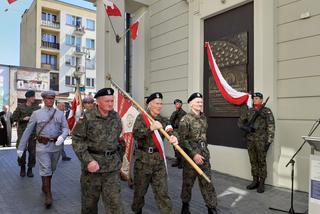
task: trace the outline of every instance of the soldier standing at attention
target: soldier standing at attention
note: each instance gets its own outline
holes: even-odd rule
[[[246,134],[248,152],[251,166],[251,171],[253,178],[253,180],[251,184],[247,186],[247,189],[253,189],[257,188],[257,193],[264,193],[264,188],[265,180],[267,176],[266,156],[269,146],[273,142],[274,138],[275,127],[274,118],[272,111],[268,108],[262,106],[263,100],[263,95],[258,92],[253,94],[253,108],[248,109],[242,112],[239,119],[238,124],[240,128],[242,127],[251,120],[255,114],[258,114],[255,120],[249,125],[252,127],[247,135]]]
[[[207,147],[207,141],[206,134],[208,126],[206,116],[202,113],[203,109],[203,101],[201,93],[194,93],[188,98],[188,102],[191,110],[180,120],[179,129],[179,139],[185,151],[204,172],[211,180],[211,174],[210,155],[209,151]],[[192,192],[192,188],[197,177],[199,182],[200,189],[205,202],[208,209],[208,214],[217,214],[217,201],[215,189],[212,183],[209,183],[192,168],[190,164],[186,163],[183,166],[183,181],[181,194],[182,206],[181,214],[190,214],[189,207],[189,203],[191,199]]]
[[[182,108],[182,102],[180,99],[176,99],[174,100],[174,104],[176,108],[176,110],[171,114],[170,121],[170,122],[174,130],[178,130],[179,124],[179,123],[181,119],[186,113]],[[177,152],[174,148],[176,160],[175,161],[172,165],[172,167],[175,167],[182,168],[182,158],[179,152]]]
[[[28,123],[27,127],[24,132],[21,138],[17,151],[18,156],[21,157],[27,145],[29,139],[33,132],[34,128],[36,129],[36,151],[37,159],[39,163],[39,173],[42,178],[42,190],[45,194],[45,204],[46,208],[50,208],[52,204],[51,182],[52,176],[57,166],[60,156],[61,150],[61,146],[68,134],[68,125],[66,119],[62,111],[57,110],[53,107],[55,98],[55,92],[51,91],[46,91],[41,94],[44,104],[42,108],[33,112]]]
[[[170,197],[168,196],[167,175],[165,163],[153,139],[156,138],[155,130],[158,130],[163,127],[167,127],[166,130],[171,130],[169,124],[169,120],[166,118],[161,116],[160,112],[162,108],[162,99],[163,97],[161,93],[157,92],[149,96],[146,101],[147,105],[147,112],[154,118],[155,122],[150,124],[147,117],[143,113],[137,116],[133,129],[133,135],[138,144],[138,148],[136,151],[136,158],[134,166],[134,197],[132,205],[132,210],[137,214],[141,214],[144,203],[144,197],[147,192],[149,185],[151,184],[157,205],[161,214],[169,214],[173,213],[173,210]],[[176,145],[178,142],[176,137],[172,135],[169,142]]]
[[[123,207],[120,196],[120,192],[121,188],[119,175],[121,166],[121,162],[124,152],[124,141],[119,139],[122,131],[122,125],[120,116],[113,110],[114,102],[114,90],[111,88],[103,88],[97,92],[94,98],[96,98],[96,104],[92,110],[84,112],[83,116],[77,123],[72,134],[73,147],[75,152],[81,163],[82,168],[80,181],[81,183],[81,214],[98,214],[98,202],[101,194],[106,213],[113,214],[120,214],[124,213]]]
[[[17,133],[18,137],[16,145],[16,148],[18,148],[21,140],[22,135],[27,126],[29,120],[32,113],[40,108],[36,103],[35,105],[35,91],[30,90],[25,93],[26,101],[26,103],[21,104],[17,107],[13,113],[12,118],[13,121],[17,123]],[[34,131],[29,138],[27,144],[27,148],[23,153],[21,158],[18,158],[18,163],[20,167],[20,176],[23,177],[26,175],[26,171],[25,173],[26,168],[25,163],[26,165],[26,154],[28,150],[28,165],[27,176],[29,177],[33,177],[33,174],[32,169],[35,165],[36,161],[36,143],[34,139],[35,135]]]

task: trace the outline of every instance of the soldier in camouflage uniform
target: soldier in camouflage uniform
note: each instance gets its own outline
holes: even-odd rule
[[[254,108],[247,109],[245,105],[242,108],[241,114],[239,119],[238,124],[240,128],[247,124],[251,119],[256,112],[260,110],[257,118],[250,127],[253,127],[251,131],[246,135],[247,145],[251,167],[251,171],[253,178],[253,180],[251,184],[247,186],[247,189],[253,189],[257,188],[257,193],[264,193],[264,188],[265,180],[267,176],[266,156],[269,146],[273,142],[275,129],[274,117],[272,112],[269,108],[265,107],[262,108],[263,96],[261,93],[258,92],[253,94],[253,98]],[[246,110],[242,109],[246,108]]]
[[[182,108],[182,102],[180,99],[176,99],[174,100],[174,104],[176,108],[176,110],[171,114],[170,121],[170,122],[174,130],[177,130],[179,126],[179,123],[181,119],[186,113]],[[172,167],[175,167],[182,168],[182,159],[181,154],[174,149],[176,159],[175,161],[172,165]]]
[[[101,194],[106,212],[112,214],[120,214],[124,212],[120,196],[120,181],[119,174],[121,166],[121,162],[124,152],[124,141],[120,139],[122,128],[121,118],[113,109],[114,99],[113,95],[114,91],[112,88],[103,88],[97,92],[95,96],[97,105],[92,109],[85,112],[82,117],[77,123],[72,134],[73,147],[76,154],[81,162],[82,169],[80,183],[81,181],[81,188],[82,214],[94,214],[98,213],[98,202]]]
[[[171,200],[168,195],[167,174],[164,160],[155,144],[153,140],[156,131],[164,126],[169,134],[172,134],[172,126],[169,125],[169,120],[161,116],[160,112],[162,108],[162,94],[158,92],[151,95],[147,98],[148,109],[147,112],[154,118],[155,122],[150,125],[145,115],[141,114],[137,116],[133,129],[133,135],[138,144],[138,148],[136,151],[136,160],[134,166],[134,197],[132,205],[132,210],[137,214],[141,214],[144,203],[144,197],[148,190],[149,184],[151,184],[155,197],[156,202],[161,214],[171,214],[173,211]],[[169,142],[173,144],[178,143],[175,136],[171,135]]]
[[[207,141],[206,134],[208,126],[206,118],[204,114],[202,113],[203,103],[202,95],[199,93],[194,93],[189,97],[188,101],[191,111],[184,116],[180,121],[178,133],[179,133],[179,141],[183,147],[185,151],[195,162],[204,172],[211,180],[211,174],[210,155],[209,151],[207,147]],[[216,206],[217,208],[217,201],[215,189],[212,183],[209,183],[192,168],[190,164],[184,162],[183,167],[183,181],[181,194],[182,206],[181,214],[190,214],[189,207],[189,203],[191,199],[192,188],[197,177],[199,182],[200,189],[205,202],[208,209],[208,214],[213,214],[217,213]]]
[[[26,101],[26,103],[21,104],[17,107],[13,113],[12,118],[13,121],[17,123],[17,131],[18,137],[16,145],[16,148],[18,148],[23,133],[27,126],[29,120],[31,116],[34,111],[40,109],[39,105],[35,104],[35,92],[31,90],[30,90],[25,93]],[[22,157],[18,159],[18,163],[20,167],[20,176],[23,177],[26,175],[25,169],[27,168],[25,167],[26,161],[26,152],[28,151],[29,154],[28,159],[28,165],[27,176],[29,177],[33,177],[33,174],[32,169],[35,165],[36,161],[36,143],[34,139],[35,135],[35,132],[33,132],[29,139],[27,147],[27,150],[24,151]]]

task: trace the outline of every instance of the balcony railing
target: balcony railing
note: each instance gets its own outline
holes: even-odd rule
[[[42,68],[50,70],[57,70],[57,65],[51,64],[41,63],[41,68]]]
[[[74,54],[78,56],[83,56],[81,55],[85,54],[83,50],[80,46],[76,46],[75,51],[75,53]]]
[[[60,23],[56,22],[54,22],[46,20],[41,20],[41,24],[44,26],[51,27],[51,28],[60,29]]]
[[[75,28],[75,29],[74,33],[78,35],[83,35],[85,32],[85,28],[84,27],[80,25],[76,25]]]
[[[42,46],[40,47],[46,48],[55,49],[59,50],[60,48],[59,43],[54,43],[50,42],[42,41]]]

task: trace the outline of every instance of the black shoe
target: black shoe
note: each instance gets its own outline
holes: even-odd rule
[[[27,171],[27,176],[30,177],[34,177],[32,170],[32,169],[30,166]]]
[[[208,208],[208,214],[217,214],[218,213],[216,209],[217,208]]]
[[[189,203],[183,203],[181,211],[181,214],[191,214],[189,208]]]
[[[21,166],[20,173],[21,178],[22,177],[25,177],[26,173],[25,170],[26,170],[25,166]]]
[[[257,191],[259,193],[263,193],[265,190],[264,183],[264,179],[261,179],[258,186]]]
[[[142,209],[141,209],[137,212],[134,213],[136,214],[142,214]]]
[[[70,161],[72,159],[70,157],[66,156],[61,158],[63,159],[61,160],[66,161]]]
[[[258,178],[253,178],[253,179],[252,183],[247,186],[246,188],[250,190],[257,188],[259,185]]]

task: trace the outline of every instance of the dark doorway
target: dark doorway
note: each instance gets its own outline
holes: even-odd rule
[[[227,49],[234,51],[235,47],[242,49],[245,56],[240,63],[229,58],[235,57],[237,60],[240,56],[237,51],[232,53],[232,57],[228,56],[221,60],[216,58],[222,55],[218,53],[215,57],[222,74],[229,84],[234,87],[229,81],[234,81],[236,85],[245,85],[241,88],[252,93],[253,85],[253,3],[249,3],[210,18],[204,20],[204,41],[223,47],[227,46]],[[203,79],[204,101],[204,111],[208,118],[208,124],[209,126],[207,135],[209,144],[219,145],[238,148],[246,148],[246,144],[243,136],[243,132],[238,128],[237,123],[239,115],[239,111],[240,107],[226,103],[217,90],[209,67],[206,51],[204,49],[204,74]],[[237,78],[231,79],[241,73],[241,78],[242,83],[237,83]],[[214,52],[219,52],[226,54],[221,48],[217,48]],[[229,78],[224,75],[229,75]],[[222,63],[227,61],[227,63]]]

